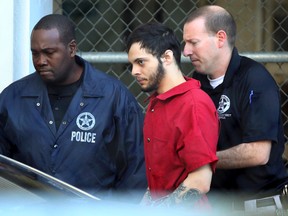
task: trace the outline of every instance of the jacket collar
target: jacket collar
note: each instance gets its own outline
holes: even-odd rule
[[[104,73],[97,70],[88,62],[82,58],[78,56],[75,56],[77,64],[79,64],[83,66],[84,74],[83,80],[80,86],[81,87],[83,92],[83,96],[90,97],[100,97],[104,96],[103,90],[104,84],[105,86],[104,82],[101,82],[101,78],[98,73],[95,72]],[[26,77],[22,78],[23,81],[30,77],[32,77],[31,82],[26,85],[21,92],[21,96],[26,97],[37,97],[47,92],[46,84],[43,81],[40,76],[37,72],[32,73],[34,74],[29,75]],[[96,78],[95,80],[95,76],[96,74]]]
[[[158,98],[156,99],[163,100],[163,101],[177,95],[183,94],[188,91],[192,89],[200,89],[200,82],[197,80],[187,77],[185,77],[186,80],[187,81],[169,90],[168,91],[161,94],[157,94],[156,92],[149,97],[149,99]]]
[[[207,77],[207,75],[198,73],[196,74],[195,78],[201,80],[202,89],[203,89],[210,94],[217,94],[223,92],[223,90],[231,85],[233,81],[234,76],[239,70],[241,60],[241,56],[239,54],[237,50],[238,49],[234,47],[228,67],[224,77],[223,83],[218,86],[214,89],[211,86],[209,81]]]
[[[241,57],[238,52],[237,48],[234,47],[233,51],[232,52],[232,56],[226,72],[225,75],[223,83],[223,87],[225,88],[229,87],[232,83],[233,78],[234,76],[239,70],[241,59]]]

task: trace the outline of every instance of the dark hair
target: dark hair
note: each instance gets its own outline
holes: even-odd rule
[[[226,32],[229,45],[232,49],[235,45],[236,37],[236,25],[235,21],[233,17],[228,11],[223,8],[219,6],[211,5],[207,6],[204,6],[192,12],[188,17],[184,23],[188,23],[198,18],[204,17],[205,21],[205,26],[208,32],[215,33],[216,33],[220,30],[222,30]]]
[[[49,14],[51,15],[47,15],[41,18],[34,27],[33,30],[36,30],[43,29],[47,30],[55,28],[58,30],[60,38],[60,41],[67,45],[70,41],[76,38],[75,35],[75,27],[71,20],[69,20],[66,16],[58,14]]]
[[[181,67],[181,50],[180,43],[177,38],[172,29],[162,24],[154,22],[143,24],[137,27],[128,37],[126,41],[127,53],[129,51],[133,43],[140,43],[140,47],[145,49],[149,53],[157,57],[160,61],[160,57],[164,54],[167,49],[172,51],[177,64],[180,69]]]

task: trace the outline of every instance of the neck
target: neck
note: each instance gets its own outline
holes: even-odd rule
[[[223,49],[223,53],[222,51],[221,56],[219,53],[219,57],[217,61],[218,62],[216,66],[214,63],[213,67],[214,68],[210,70],[212,71],[208,74],[210,79],[216,79],[220,77],[225,75],[231,60],[232,56],[232,50],[228,47],[225,49]]]
[[[75,62],[76,63],[72,65],[70,69],[71,72],[72,70],[72,72],[67,80],[63,83],[61,84],[64,85],[68,85],[76,82],[80,79],[83,72],[83,67],[79,65]]]
[[[159,88],[157,89],[157,93],[160,94],[164,93],[177,86],[185,82],[186,81],[181,71],[180,70],[176,70],[178,71],[173,73],[166,72],[164,78],[162,79],[160,85],[159,83]]]

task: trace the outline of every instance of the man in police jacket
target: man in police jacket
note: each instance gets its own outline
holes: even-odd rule
[[[37,71],[9,85],[0,95],[0,153],[15,159],[49,174],[75,186],[103,198],[135,192],[135,200],[130,197],[129,201],[139,202],[147,186],[146,181],[142,138],[143,114],[134,97],[121,82],[92,67],[88,62],[76,55],[77,45],[75,38],[75,26],[66,16],[53,14],[43,17],[33,28],[31,36],[31,48],[33,63]]]

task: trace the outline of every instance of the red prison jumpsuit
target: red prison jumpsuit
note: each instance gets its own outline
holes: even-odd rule
[[[218,139],[219,127],[219,123],[215,106],[210,98],[205,92],[200,89],[200,82],[194,79],[185,77],[187,81],[160,95],[155,94],[151,95],[144,123],[144,144],[147,176],[149,188],[153,199],[160,198],[172,192],[182,183],[189,173],[207,164],[210,164],[214,172],[217,161],[216,148]]]

